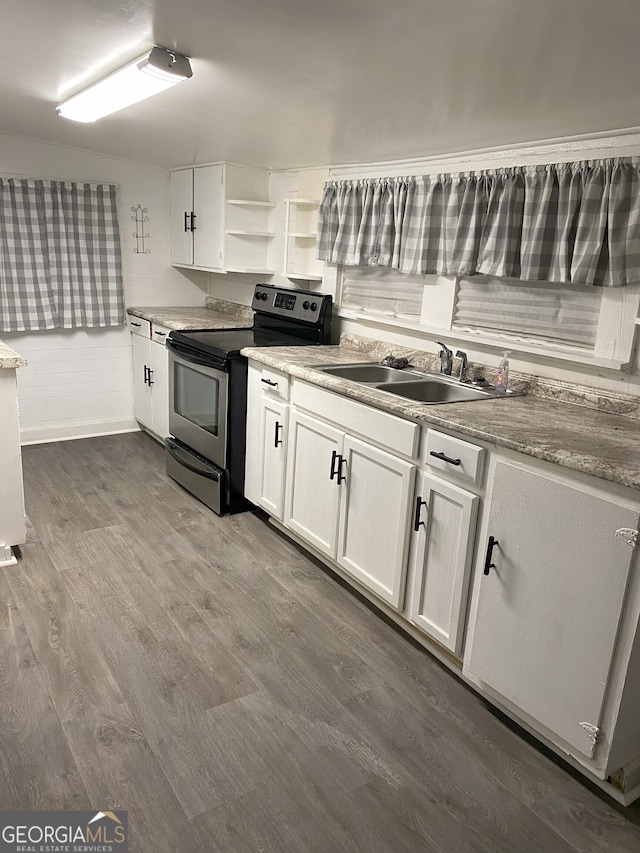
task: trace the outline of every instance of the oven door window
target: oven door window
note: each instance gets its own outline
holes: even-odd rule
[[[220,401],[224,392],[219,379],[183,364],[174,362],[174,411],[183,418],[200,428],[215,436],[220,435],[221,423],[221,410]]]

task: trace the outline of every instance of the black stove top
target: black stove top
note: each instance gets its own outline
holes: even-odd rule
[[[180,332],[174,332],[170,334],[171,339],[201,353],[212,356],[220,361],[239,357],[241,349],[248,347],[290,346],[303,345],[309,345],[315,342],[311,338],[305,339],[298,336],[287,335],[280,330],[264,330],[252,328],[200,330],[192,330]]]
[[[332,296],[258,284],[255,289],[252,305],[255,312],[253,326],[244,328],[174,331],[170,333],[167,345],[175,352],[194,355],[208,359],[218,365],[224,365],[230,360],[240,358],[240,351],[246,347],[297,346],[330,343]]]

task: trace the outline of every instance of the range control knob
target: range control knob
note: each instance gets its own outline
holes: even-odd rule
[[[305,299],[302,306],[304,310],[308,310],[310,306],[310,303],[306,300]]]
[[[310,306],[310,308],[313,312],[314,311],[318,308],[317,303],[313,302],[312,302]]]
[[[257,298],[262,300],[266,302],[267,296],[266,292],[258,292],[257,294]]]

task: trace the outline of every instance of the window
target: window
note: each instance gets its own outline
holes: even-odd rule
[[[602,298],[602,288],[571,287],[566,285],[540,282],[515,283],[505,279],[488,279],[484,277],[469,279],[462,278],[458,283],[452,329],[482,330],[509,334],[516,338],[544,344],[550,342],[592,350],[595,344]]]
[[[124,322],[124,304],[122,283],[120,245],[116,205],[116,187],[112,185],[0,178],[0,327],[5,333],[57,328],[100,327],[120,325]]]

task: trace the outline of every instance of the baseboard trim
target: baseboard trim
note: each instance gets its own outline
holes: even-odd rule
[[[44,443],[95,437],[128,432],[139,431],[140,427],[134,418],[127,418],[117,420],[54,424],[46,426],[27,428],[22,428],[20,432],[20,442],[22,446]]]

